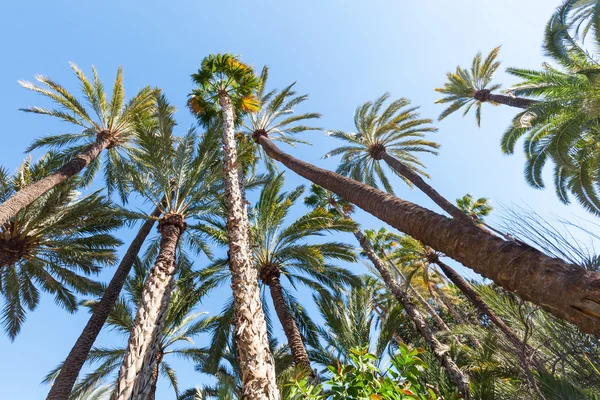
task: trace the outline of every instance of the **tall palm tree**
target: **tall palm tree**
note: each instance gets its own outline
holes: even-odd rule
[[[289,224],[285,223],[291,209],[305,189],[301,186],[288,193],[282,192],[284,181],[284,174],[279,174],[263,188],[256,204],[251,213],[251,236],[253,260],[258,271],[260,280],[268,290],[278,318],[284,330],[295,364],[310,371],[310,360],[306,351],[305,340],[314,345],[317,341],[314,324],[301,304],[290,292],[297,284],[301,284],[318,293],[327,293],[338,290],[341,285],[357,283],[356,277],[345,269],[331,264],[332,261],[354,262],[355,258],[352,247],[340,242],[313,243],[311,239],[321,237],[328,233],[348,232],[354,230],[354,223],[338,219],[323,209],[313,211],[301,216]],[[229,259],[218,260],[199,275],[200,280],[209,284],[222,283],[228,275],[226,268]],[[223,222],[213,221],[216,223],[204,228],[219,244],[226,245]],[[288,281],[291,287],[283,286],[282,278]],[[214,355],[218,354],[218,348],[214,348]]]
[[[421,153],[437,154],[438,143],[423,139],[426,133],[438,130],[430,125],[431,119],[421,119],[416,111],[419,107],[409,107],[410,101],[403,98],[393,101],[382,111],[381,110],[390,94],[386,93],[373,102],[368,102],[357,108],[353,117],[357,133],[348,133],[340,131],[331,131],[327,134],[349,143],[326,154],[325,158],[340,154],[344,155],[336,172],[376,188],[378,179],[388,193],[394,194],[392,187],[379,162],[384,161],[392,171],[410,185],[414,185],[429,197],[441,208],[454,218],[471,223],[455,206],[424,181],[421,175],[428,177],[420,168],[424,166],[415,155]]]
[[[126,149],[133,136],[135,120],[152,107],[154,90],[149,87],[143,88],[126,103],[121,68],[118,69],[111,98],[108,100],[103,86],[94,68],[92,81],[74,64],[70,64],[80,83],[86,101],[90,105],[91,111],[63,86],[40,74],[35,78],[44,86],[40,86],[26,81],[20,81],[21,85],[50,99],[60,107],[55,109],[34,106],[23,109],[23,111],[55,117],[81,128],[81,133],[72,133],[49,136],[36,140],[27,151],[43,147],[54,149],[70,146],[64,151],[64,164],[59,168],[36,180],[4,200],[0,206],[0,224],[4,224],[19,211],[56,185],[72,177],[88,166],[82,182],[87,184],[100,168],[99,155],[107,149],[104,169],[108,189],[118,189],[120,185],[114,178],[113,172],[116,165],[122,162],[121,149]]]
[[[178,267],[175,258],[178,243],[186,244],[196,252],[207,251],[201,234],[193,229],[186,229],[187,224],[209,215],[214,207],[214,198],[211,193],[218,181],[219,175],[215,169],[218,159],[217,135],[213,132],[208,132],[199,139],[192,128],[180,139],[172,135],[175,124],[173,117],[174,110],[162,95],[157,100],[157,119],[155,127],[138,133],[138,147],[130,156],[135,163],[130,166],[128,180],[135,191],[159,208],[162,216],[157,223],[161,239],[153,248],[152,255],[158,254],[146,280],[131,331],[127,349],[119,374],[115,396],[115,400],[141,400],[147,398],[152,388],[153,375],[157,362],[157,353],[160,347],[160,337],[167,315]]]
[[[191,77],[198,86],[191,94],[188,104],[192,111],[202,123],[209,123],[220,115],[223,127],[223,171],[227,217],[227,232],[229,248],[229,256],[235,312],[236,332],[242,377],[244,384],[244,396],[249,399],[271,399],[275,400],[279,398],[272,355],[268,346],[267,328],[261,305],[257,271],[252,265],[249,237],[249,225],[239,166],[235,138],[235,125],[245,112],[256,110],[258,101],[254,93],[260,84],[252,69],[231,54],[220,54],[207,56],[203,61],[200,70]]]
[[[194,344],[194,339],[208,330],[213,322],[213,318],[204,316],[207,313],[200,313],[193,311],[203,294],[198,288],[194,288],[189,277],[182,276],[177,281],[167,313],[163,329],[160,333],[159,348],[156,355],[157,359],[152,377],[152,385],[148,399],[154,400],[156,388],[160,375],[168,379],[176,394],[180,393],[175,369],[168,364],[168,359],[175,357],[196,363],[200,361],[206,352]],[[107,321],[106,328],[124,335],[128,335],[132,329],[137,308],[140,303],[143,292],[145,278],[151,266],[151,259],[147,259],[143,262],[138,260],[135,265],[133,274],[127,280],[123,294],[111,312]],[[114,390],[116,375],[126,352],[126,347],[124,342],[123,346],[109,347],[98,347],[91,349],[87,361],[94,369],[78,382],[70,398],[79,396],[83,393],[91,392],[96,388],[108,384],[111,390]],[[83,302],[92,312],[99,305],[98,300]],[[45,381],[52,381],[64,364],[49,373]]]
[[[475,106],[475,113],[477,124],[481,125],[481,108],[483,103],[489,103],[493,105],[501,104],[524,109],[534,104],[535,100],[494,93],[502,86],[498,84],[491,84],[493,75],[500,66],[500,62],[496,60],[501,47],[496,47],[483,59],[482,53],[478,53],[473,60],[470,70],[458,66],[455,73],[447,72],[447,81],[442,88],[435,88],[436,91],[446,96],[436,101],[437,105],[451,103],[439,116],[439,121],[464,107],[463,117]]]
[[[413,304],[409,295],[401,286],[390,272],[388,268],[385,264],[373,249],[371,244],[367,238],[360,229],[356,228],[354,234],[364,253],[371,262],[381,277],[387,288],[402,306],[420,334],[425,340],[460,392],[467,398],[469,398],[469,391],[467,378],[460,370],[456,364],[449,355],[446,348],[435,336],[430,326],[417,308]],[[337,204],[338,200],[325,191],[320,191],[318,187],[313,187],[313,196],[307,200],[307,205],[320,206],[325,202],[334,207],[342,218],[346,219],[350,219],[349,215],[342,207]]]
[[[549,257],[539,251],[516,242],[499,238],[471,224],[466,224],[445,217],[410,202],[402,200],[359,182],[299,160],[281,150],[265,135],[256,135],[255,140],[261,145],[268,156],[280,162],[299,175],[347,200],[390,225],[454,259],[505,288],[514,292],[559,317],[577,324],[585,332],[600,332],[600,300],[600,290],[597,285],[600,280],[600,274],[588,271],[559,259]]]
[[[27,310],[33,311],[40,303],[40,292],[46,292],[54,296],[56,303],[71,313],[77,310],[76,293],[88,294],[97,293],[102,289],[99,284],[84,275],[98,274],[104,266],[112,265],[116,259],[115,249],[122,243],[110,233],[121,226],[122,220],[113,210],[109,201],[97,192],[80,198],[79,179],[59,184],[19,211],[0,226],[0,293],[4,299],[1,316],[3,328],[12,341],[19,332],[25,320]],[[6,169],[0,168],[0,201],[5,200],[47,174],[57,164],[52,154],[48,154],[34,164],[28,158],[12,176]]]

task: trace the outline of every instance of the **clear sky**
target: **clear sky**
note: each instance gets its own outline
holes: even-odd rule
[[[2,122],[0,164],[15,169],[25,156],[23,150],[34,138],[74,129],[48,118],[18,112],[19,107],[46,104],[39,97],[17,86],[18,79],[32,79],[36,73],[44,74],[74,90],[78,88],[67,62],[73,61],[87,72],[93,63],[109,87],[119,64],[124,67],[126,92],[130,95],[145,85],[159,86],[179,110],[177,115],[181,131],[195,122],[183,105],[192,86],[189,75],[197,69],[204,55],[225,51],[241,55],[244,60],[259,69],[265,64],[270,66],[271,87],[280,87],[297,80],[297,90],[311,96],[303,110],[323,113],[320,125],[327,129],[353,130],[352,119],[355,107],[388,91],[394,97],[409,97],[425,117],[436,118],[443,108],[432,103],[439,97],[432,89],[443,84],[446,72],[461,64],[466,66],[479,50],[486,52],[500,44],[503,66],[537,68],[543,60],[541,45],[544,25],[560,0],[455,0],[401,1],[397,0],[251,1],[79,1],[4,1],[1,15],[0,112]],[[482,127],[478,129],[472,115],[462,119],[458,113],[438,124],[440,131],[430,137],[443,145],[439,156],[423,157],[436,188],[451,200],[468,193],[491,198],[494,205],[527,203],[544,215],[556,214],[568,218],[576,216],[593,219],[576,205],[564,206],[556,199],[547,173],[548,190],[533,190],[523,181],[523,155],[504,156],[499,149],[499,139],[515,111],[507,108],[484,106]],[[66,356],[89,316],[83,311],[73,316],[55,306],[46,295],[38,309],[29,315],[23,330],[14,343],[0,334],[0,399],[44,399],[49,387],[39,385],[45,374]],[[339,159],[319,159],[337,143],[319,132],[305,135],[314,146],[289,149],[295,156],[333,170]],[[182,388],[192,387],[205,379],[193,371],[193,365],[176,363]],[[432,202],[396,181],[397,195],[429,207]],[[117,345],[127,339],[104,331],[98,345]],[[366,228],[378,228],[382,223],[359,212],[358,219]],[[171,389],[161,380],[157,399],[174,398]],[[213,314],[219,311],[218,304],[209,299],[199,307]],[[288,172],[286,186],[291,188],[306,182]],[[509,85],[512,79],[500,71],[496,81]],[[129,230],[119,234],[125,242],[131,237]],[[473,277],[473,273],[463,269],[466,276]],[[221,297],[230,289],[223,287]]]

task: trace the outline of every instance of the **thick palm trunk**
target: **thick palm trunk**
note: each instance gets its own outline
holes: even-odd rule
[[[268,287],[269,287],[276,313],[285,333],[292,355],[295,364],[304,368],[310,372],[311,370],[310,361],[301,335],[297,325],[286,304],[283,294],[281,283],[279,277],[272,275],[267,283]]]
[[[229,258],[235,313],[235,331],[243,388],[243,400],[279,400],[279,394],[276,383],[274,361],[269,346],[266,322],[260,298],[260,290],[258,284],[258,273],[252,262],[249,244],[249,224],[239,179],[237,153],[234,132],[234,111],[230,99],[225,92],[218,96],[223,116],[223,139],[225,198],[227,217],[227,232],[229,244]]]
[[[146,279],[138,309],[129,338],[127,351],[122,365],[120,369],[114,400],[147,400],[152,386],[152,376],[160,347],[161,334],[175,282],[176,265],[175,258],[177,243],[184,229],[184,223],[181,215],[171,214],[164,216],[159,223],[159,228],[161,235],[160,249],[157,258]]]
[[[485,89],[474,92],[473,98],[479,101],[486,102],[491,102],[517,108],[526,109],[528,108],[537,102],[536,100],[524,98],[498,94],[492,94],[488,89]]]
[[[422,179],[419,175],[412,171],[396,158],[387,153],[384,149],[381,153],[381,157],[386,163],[389,166],[398,173],[406,178],[415,186],[425,194],[444,211],[454,218],[468,224],[474,224],[473,220],[463,213],[460,209],[450,202]]]
[[[429,325],[411,301],[407,293],[401,287],[391,274],[385,265],[372,248],[368,240],[360,230],[356,230],[354,234],[369,259],[373,264],[380,274],[388,289],[396,299],[404,308],[408,316],[415,325],[419,332],[433,352],[440,363],[445,369],[449,377],[459,390],[466,400],[470,398],[469,385],[466,377],[451,358],[448,353],[448,348],[438,341]]]
[[[517,293],[523,298],[536,304],[556,316],[576,324],[586,333],[600,334],[600,273],[587,271],[579,266],[568,264],[562,260],[549,257],[533,248],[499,238],[471,224],[464,224],[335,173],[301,161],[283,152],[264,135],[256,135],[256,139],[268,155],[300,175],[349,201],[399,230],[458,261],[506,289]]]
[[[47,400],[68,400],[79,373],[87,358],[88,354],[118,298],[132,266],[154,224],[154,219],[149,219],[143,224],[127,250],[100,301],[94,308],[93,313],[66,359],[48,395]],[[160,208],[156,208],[150,216],[158,218],[161,213]]]
[[[74,176],[81,171],[94,160],[111,144],[111,140],[108,134],[98,134],[98,139],[81,153],[65,164],[55,172],[40,180],[30,185],[24,187],[0,205],[0,225],[4,224],[17,214],[21,210],[30,204],[52,188],[64,181]]]

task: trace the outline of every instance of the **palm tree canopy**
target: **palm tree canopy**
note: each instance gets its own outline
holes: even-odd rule
[[[197,116],[200,122],[206,125],[219,119],[218,97],[222,94],[227,94],[230,98],[236,112],[237,122],[241,122],[241,118],[245,114],[259,109],[259,100],[255,94],[260,85],[260,80],[255,74],[253,68],[241,62],[239,58],[230,54],[214,54],[208,56],[204,59],[198,72],[192,75],[192,80],[199,86],[189,95],[188,106],[193,114]]]
[[[34,310],[40,302],[40,290],[54,295],[56,303],[71,313],[77,310],[76,293],[88,294],[99,292],[99,285],[83,275],[97,274],[103,266],[112,265],[116,260],[115,250],[122,243],[110,233],[121,226],[123,220],[115,212],[108,200],[97,192],[81,198],[77,189],[81,182],[75,179],[56,186],[34,202],[20,211],[15,217],[0,227],[0,293],[4,299],[2,314],[2,325],[11,339],[15,338],[25,320],[26,309]],[[0,168],[0,202],[4,201],[21,188],[47,175],[57,162],[52,154],[48,154],[34,164],[28,158],[11,177],[6,169]]]
[[[418,107],[410,107],[410,101],[404,98],[397,99],[391,102],[382,110],[385,102],[389,99],[390,95],[386,93],[373,102],[367,102],[357,108],[354,115],[354,122],[357,132],[351,133],[340,131],[328,131],[328,135],[344,141],[347,145],[333,149],[322,158],[326,158],[342,154],[342,158],[337,172],[356,180],[378,188],[378,180],[386,191],[393,194],[393,189],[381,165],[381,158],[380,154],[383,150],[396,158],[414,172],[427,177],[426,173],[421,169],[425,167],[417,158],[416,153],[426,153],[437,154],[436,149],[440,147],[437,143],[424,139],[426,133],[437,132],[436,128],[430,125],[433,120],[420,118],[417,112]],[[409,180],[394,171],[396,175],[412,186]]]
[[[176,370],[169,365],[169,358],[175,357],[196,363],[201,361],[206,355],[206,351],[195,344],[194,340],[201,334],[207,332],[215,321],[215,317],[207,317],[205,312],[197,312],[196,308],[204,293],[201,289],[193,286],[191,277],[182,274],[176,282],[176,287],[168,309],[163,331],[160,340],[160,354],[164,357],[159,366],[161,376],[167,379],[178,396],[179,392]],[[124,293],[107,319],[105,328],[121,334],[124,338],[128,337],[133,325],[138,305],[141,299],[146,276],[154,261],[153,257],[146,256],[144,261],[136,260],[133,273],[128,279],[124,287]],[[108,386],[112,391],[116,379],[116,375],[125,355],[126,345],[126,340],[122,346],[110,347],[96,347],[91,350],[87,362],[95,369],[83,377],[76,385],[73,392],[74,396],[94,391],[100,387]],[[46,376],[45,382],[51,382],[59,372],[60,365]],[[89,300],[82,303],[92,312],[98,300]],[[180,265],[180,270],[186,271],[192,267],[187,265]],[[177,262],[186,264],[187,260],[181,259]]]
[[[438,104],[449,104],[448,108],[443,111],[438,119],[441,120],[458,110],[464,107],[463,116],[467,114],[474,105],[477,124],[480,125],[481,121],[481,107],[484,101],[477,99],[476,93],[484,91],[490,93],[500,89],[501,85],[491,83],[494,74],[500,66],[500,62],[496,60],[501,47],[496,47],[484,59],[481,52],[474,57],[470,70],[459,66],[454,73],[451,72],[447,73],[447,80],[443,87],[434,89],[437,92],[441,93],[445,96],[435,102]]]
[[[21,109],[22,111],[51,116],[76,126],[80,132],[46,136],[36,140],[29,146],[28,151],[40,148],[47,148],[51,150],[61,150],[61,155],[66,161],[79,153],[96,140],[97,136],[106,135],[111,138],[111,144],[105,154],[103,170],[108,191],[118,190],[124,199],[121,184],[115,175],[115,168],[123,164],[135,138],[135,121],[151,111],[154,104],[153,98],[157,90],[146,86],[126,102],[123,84],[123,69],[118,68],[110,100],[108,96],[96,70],[92,65],[93,79],[88,78],[78,66],[71,63],[72,68],[79,82],[85,103],[79,100],[63,86],[43,75],[37,75],[36,79],[41,85],[26,81],[18,81],[22,86],[52,100],[59,108],[49,108],[34,106]],[[97,158],[87,167],[83,174],[82,184],[88,185],[101,167],[101,159]]]

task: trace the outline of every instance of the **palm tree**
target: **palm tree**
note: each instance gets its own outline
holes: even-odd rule
[[[154,90],[148,87],[142,89],[125,104],[121,67],[118,69],[111,99],[107,100],[105,90],[94,68],[93,81],[89,80],[75,64],[70,64],[81,85],[85,100],[91,105],[90,111],[77,98],[61,85],[42,75],[36,76],[36,80],[45,86],[38,86],[28,81],[19,81],[22,86],[49,98],[59,105],[59,109],[50,109],[36,106],[23,109],[23,111],[55,117],[79,127],[82,132],[49,136],[36,140],[27,151],[43,147],[54,149],[70,146],[63,154],[66,163],[54,171],[48,171],[48,175],[39,178],[0,203],[0,224],[4,224],[18,212],[53,187],[74,176],[87,167],[82,183],[87,184],[100,168],[99,156],[106,149],[106,163],[104,168],[108,189],[119,188],[119,183],[114,178],[113,172],[116,165],[122,163],[123,157],[120,153],[120,149],[127,150],[128,144],[133,137],[135,120],[152,108]]]
[[[557,316],[574,323],[586,332],[600,332],[600,319],[596,317],[600,312],[600,301],[592,300],[600,297],[600,290],[595,283],[600,281],[600,274],[586,271],[580,267],[569,264],[562,260],[549,257],[538,251],[516,242],[501,239],[471,224],[466,224],[445,217],[410,202],[402,200],[364,184],[299,160],[282,151],[265,135],[257,135],[255,139],[263,148],[268,156],[280,162],[299,175],[347,200],[390,225],[454,259],[483,276],[535,303]]]
[[[478,53],[474,58],[470,70],[458,66],[455,73],[447,73],[447,81],[442,88],[437,88],[434,90],[446,96],[436,101],[437,104],[445,104],[450,103],[449,107],[444,110],[439,117],[439,121],[458,110],[465,107],[463,115],[467,114],[473,106],[477,107],[475,111],[477,124],[480,125],[481,121],[481,108],[483,103],[487,102],[493,105],[501,104],[519,108],[526,109],[536,101],[527,98],[523,98],[493,93],[499,89],[502,85],[491,83],[494,74],[500,66],[500,62],[496,60],[501,47],[495,47],[484,60],[482,54]]]
[[[154,400],[158,381],[160,374],[168,379],[176,394],[179,394],[176,371],[168,364],[168,358],[175,357],[193,362],[200,362],[206,351],[194,345],[194,339],[199,335],[207,331],[213,322],[213,318],[206,317],[204,313],[200,313],[193,311],[204,292],[192,286],[190,277],[183,276],[178,279],[169,306],[163,329],[159,336],[159,348],[156,355],[157,359],[152,377],[152,384],[148,399]],[[151,259],[147,259],[143,262],[136,261],[133,275],[128,278],[125,287],[125,292],[112,310],[108,318],[106,327],[123,335],[128,335],[132,329],[138,305],[141,301],[143,293],[145,278],[151,266]],[[79,396],[83,393],[91,392],[96,388],[110,382],[110,390],[114,390],[114,380],[127,350],[124,346],[93,348],[90,353],[87,362],[95,369],[78,382],[70,398]],[[100,301],[85,301],[84,305],[94,312]],[[65,364],[63,364],[48,374],[45,381],[51,381]],[[179,268],[184,270],[187,265]]]
[[[242,117],[245,112],[256,110],[258,101],[254,93],[260,84],[252,69],[231,54],[209,55],[203,60],[201,69],[191,77],[198,86],[192,93],[188,103],[189,107],[202,123],[209,123],[219,116],[220,111],[223,127],[223,171],[227,217],[227,232],[229,248],[229,260],[236,317],[236,334],[245,396],[249,399],[278,399],[273,358],[268,346],[267,329],[261,305],[257,271],[252,265],[249,237],[249,225],[239,166],[234,132],[236,120]]]
[[[138,132],[138,148],[130,155],[135,164],[129,166],[128,180],[135,191],[159,208],[162,216],[158,222],[160,241],[151,248],[151,255],[157,254],[154,265],[151,269],[146,280],[132,327],[128,345],[119,374],[115,396],[115,400],[145,400],[152,389],[153,376],[157,363],[157,354],[160,348],[160,335],[166,320],[178,267],[175,259],[178,243],[186,244],[197,253],[208,251],[201,234],[193,229],[186,229],[187,224],[209,215],[214,207],[214,198],[210,195],[219,178],[215,166],[218,160],[217,135],[213,132],[208,132],[199,139],[193,129],[189,130],[183,138],[173,136],[174,121],[173,116],[174,110],[162,95],[157,100],[157,114],[154,128]]]
[[[310,362],[306,349],[305,340],[314,345],[317,341],[314,324],[301,304],[292,294],[290,290],[300,283],[318,293],[327,293],[339,290],[341,285],[357,283],[356,277],[345,269],[331,264],[332,261],[354,262],[355,258],[352,247],[341,242],[309,243],[311,239],[323,236],[328,233],[348,232],[354,230],[354,224],[337,218],[323,209],[313,211],[301,216],[291,223],[285,224],[291,209],[305,189],[301,186],[288,193],[282,192],[284,181],[284,174],[279,174],[262,188],[257,205],[252,208],[251,233],[253,260],[258,271],[260,280],[268,289],[278,318],[284,330],[295,364],[310,372]],[[221,284],[228,275],[226,268],[229,259],[217,260],[217,261],[199,274],[200,281],[213,286],[217,283]],[[203,229],[222,245],[227,245],[223,222],[215,221],[213,225],[208,225]],[[285,287],[282,283],[282,278],[286,278],[292,287]],[[219,346],[214,346],[212,354],[217,355]]]
[[[97,293],[101,290],[100,285],[84,275],[98,274],[104,266],[112,265],[116,259],[115,249],[122,243],[110,233],[121,226],[122,220],[113,210],[109,201],[97,192],[81,197],[77,189],[80,182],[76,179],[55,186],[0,225],[0,293],[4,299],[2,310],[2,326],[12,341],[18,334],[25,320],[27,310],[33,311],[39,304],[41,291],[52,294],[57,304],[73,314],[77,309],[76,293],[86,294]],[[34,164],[28,158],[11,177],[6,169],[0,168],[0,201],[5,200],[47,174],[57,164],[52,154],[48,154]]]
[[[371,262],[381,277],[387,288],[403,307],[421,335],[435,354],[439,362],[446,370],[450,378],[455,384],[460,392],[467,398],[469,398],[468,380],[448,354],[447,349],[435,336],[430,326],[417,308],[413,304],[409,295],[400,285],[385,264],[373,249],[371,244],[367,238],[360,229],[356,228],[354,234],[364,253]],[[313,186],[313,196],[307,200],[307,205],[320,206],[324,201],[336,209],[341,218],[348,219],[350,218],[348,214],[342,207],[337,204],[337,199],[325,191],[321,191]]]
[[[329,131],[328,135],[346,141],[348,145],[337,148],[326,154],[323,158],[344,154],[336,172],[376,188],[378,179],[388,193],[394,194],[392,187],[379,161],[383,160],[393,172],[411,186],[415,186],[428,196],[441,208],[454,218],[470,223],[458,209],[424,181],[421,175],[428,177],[420,168],[424,166],[414,153],[426,153],[437,154],[438,144],[424,139],[424,135],[429,132],[435,132],[437,129],[430,125],[431,119],[420,119],[416,111],[419,107],[409,107],[410,101],[403,98],[393,101],[382,111],[380,110],[390,95],[386,93],[374,102],[368,102],[357,108],[354,118],[357,133],[348,133],[340,131]]]

